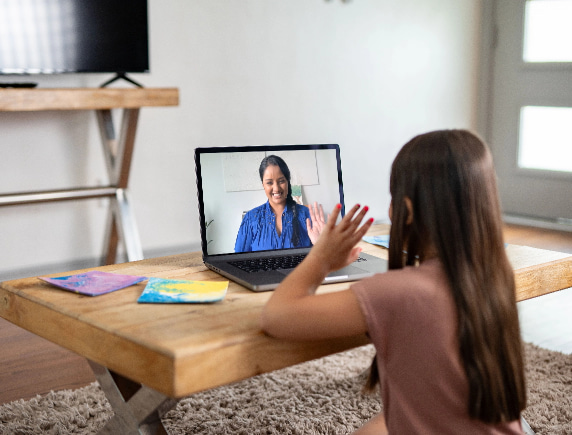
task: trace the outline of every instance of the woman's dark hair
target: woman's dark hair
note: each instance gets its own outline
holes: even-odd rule
[[[268,166],[278,166],[281,171],[287,180],[288,184],[288,190],[286,202],[292,209],[293,213],[293,218],[292,227],[293,225],[292,242],[293,246],[297,247],[300,242],[300,226],[298,222],[298,212],[295,201],[292,196],[291,179],[290,171],[285,161],[281,157],[274,155],[269,155],[262,159],[259,168],[259,175],[262,182],[264,174]]]
[[[515,286],[513,270],[506,255],[503,238],[501,212],[492,157],[486,145],[475,135],[465,130],[446,130],[432,132],[415,137],[402,148],[392,165],[390,184],[392,200],[392,224],[390,232],[389,269],[399,269],[423,260],[429,247],[435,249],[447,275],[457,311],[458,325],[458,342],[461,359],[469,384],[469,413],[471,417],[491,424],[516,420],[526,405],[526,394],[521,337],[515,298]],[[368,386],[373,388],[379,379],[374,361]],[[404,198],[410,198],[413,210],[413,222],[407,225],[408,211]]]

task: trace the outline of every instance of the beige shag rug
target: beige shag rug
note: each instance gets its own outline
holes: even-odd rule
[[[181,400],[162,420],[169,434],[245,434],[349,434],[382,409],[378,396],[363,395],[361,391],[365,378],[364,372],[369,366],[373,353],[372,345],[356,349],[190,396]],[[19,400],[0,406],[0,435],[65,434],[95,434],[112,415],[112,411],[97,382],[80,389],[54,392],[25,401]],[[572,355],[566,355],[526,344],[527,379],[529,392],[528,403],[524,416],[537,434],[572,434]]]

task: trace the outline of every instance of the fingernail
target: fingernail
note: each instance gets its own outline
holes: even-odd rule
[[[365,206],[364,209],[366,212],[370,209],[369,208],[368,206]]]
[[[341,204],[338,203],[337,206],[338,209],[341,209],[342,205],[341,207]]]
[[[357,205],[356,203],[356,207],[359,208],[362,206],[358,203]]]

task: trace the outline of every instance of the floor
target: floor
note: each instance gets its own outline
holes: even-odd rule
[[[85,358],[79,356],[22,329],[0,318],[0,404],[6,403],[19,399],[26,399],[55,390],[79,388],[93,382],[95,378]],[[568,289],[519,303],[522,331],[524,340],[546,348],[572,354],[572,319],[570,315],[572,311],[572,289]],[[505,231],[505,239],[507,243],[534,247],[572,253],[572,232],[564,232],[507,225]]]

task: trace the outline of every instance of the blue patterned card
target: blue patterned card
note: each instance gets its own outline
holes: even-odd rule
[[[138,300],[139,303],[210,303],[220,301],[225,297],[229,283],[228,281],[201,281],[179,280],[156,278],[150,278],[143,292]]]

